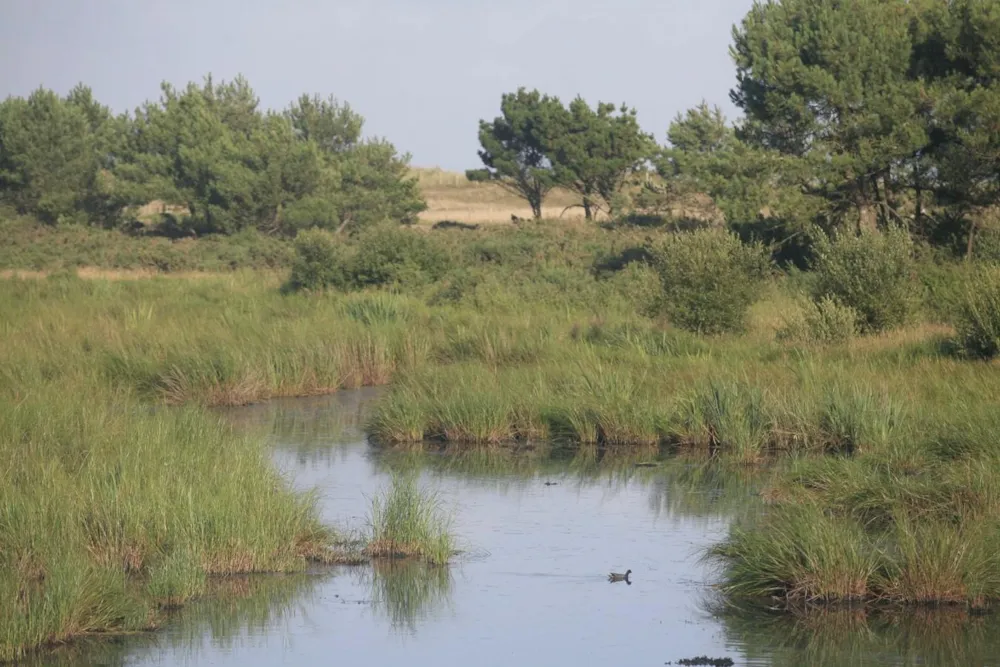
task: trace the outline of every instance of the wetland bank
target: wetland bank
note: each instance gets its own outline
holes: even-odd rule
[[[432,448],[400,450],[376,448],[365,442],[363,425],[380,392],[365,390],[304,399],[282,399],[221,412],[239,431],[263,433],[273,450],[273,460],[299,490],[320,488],[319,514],[322,521],[350,528],[364,524],[368,498],[389,486],[394,475],[412,473],[450,508],[462,553],[443,569],[415,563],[379,563],[373,568],[313,568],[301,574],[216,579],[210,596],[194,601],[166,621],[160,631],[111,642],[92,639],[34,657],[25,663],[38,665],[295,664],[322,661],[334,650],[345,659],[362,659],[368,664],[460,662],[469,651],[480,649],[485,665],[579,661],[657,664],[697,655],[730,656],[738,665],[865,664],[985,664],[997,651],[996,618],[956,610],[883,611],[838,608],[791,614],[719,607],[708,585],[713,573],[696,559],[697,553],[725,536],[729,523],[752,508],[762,473],[753,469],[649,450],[594,457],[574,449],[538,447],[531,451],[467,448],[449,455]],[[618,564],[633,570],[632,586],[608,584],[605,570]]]
[[[500,115],[479,125],[482,167],[460,175],[414,169],[389,141],[362,138],[363,119],[336,99],[304,94],[281,112],[263,111],[246,79],[163,87],[160,99],[117,117],[83,85],[64,96],[43,89],[0,106],[0,659],[71,660],[97,636],[127,638],[98,648],[124,659],[156,627],[178,653],[200,640],[280,636],[279,617],[318,654],[332,650],[295,604],[338,614],[322,624],[398,660],[384,633],[405,631],[427,655],[505,654],[510,634],[527,634],[538,656],[569,652],[662,661],[733,651],[750,663],[822,662],[990,659],[1000,590],[1000,225],[1000,92],[996,64],[997,3],[782,0],[756,4],[733,33],[735,123],[703,103],[674,119],[663,147],[641,128],[633,109],[520,89],[501,97]],[[329,441],[345,400],[381,388],[346,442]],[[631,581],[608,587],[607,573],[629,570]]]

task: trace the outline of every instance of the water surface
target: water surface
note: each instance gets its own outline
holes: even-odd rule
[[[387,486],[394,470],[418,470],[421,484],[435,490],[450,513],[463,553],[445,569],[398,563],[354,568],[322,568],[302,575],[237,578],[217,582],[219,596],[187,607],[163,631],[110,642],[85,643],[39,657],[38,664],[171,665],[215,665],[247,667],[262,665],[350,664],[422,667],[434,665],[658,665],[692,656],[730,657],[739,665],[994,664],[1000,644],[1000,628],[994,616],[972,617],[959,612],[918,612],[873,616],[850,610],[804,616],[709,612],[711,573],[697,559],[703,548],[721,539],[734,516],[755,509],[754,490],[759,476],[747,470],[717,468],[695,460],[665,459],[654,450],[613,454],[598,451],[568,452],[544,447],[520,452],[457,449],[436,452],[384,451],[366,444],[359,424],[376,391],[364,390],[324,398],[285,400],[224,412],[226,418],[247,429],[263,429],[273,441],[276,463],[300,489],[318,488],[324,520],[362,532],[371,496]],[[631,584],[607,582],[607,572],[632,570]]]

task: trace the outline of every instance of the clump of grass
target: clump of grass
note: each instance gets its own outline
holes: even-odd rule
[[[774,504],[763,514],[735,525],[727,541],[710,551],[709,557],[723,565],[722,591],[731,598],[764,599],[777,596],[785,605],[804,602],[879,601],[907,604],[958,604],[982,608],[999,599],[997,514],[1000,509],[1000,487],[987,461],[926,461],[911,471],[887,464],[882,456],[856,456],[802,460],[777,475],[765,494]]]
[[[417,557],[438,565],[446,564],[454,551],[454,539],[450,531],[450,520],[443,510],[439,499],[434,493],[419,488],[413,474],[394,474],[390,487],[372,499],[369,522],[371,526],[370,542],[366,550],[371,557],[382,558]]]
[[[399,295],[382,292],[375,292],[346,296],[341,305],[341,311],[349,318],[370,327],[409,320],[412,316],[412,306],[407,299]]]
[[[717,451],[746,463],[753,463],[761,460],[772,440],[774,422],[765,403],[765,395],[761,389],[746,383],[730,382],[713,379],[689,400],[687,421],[690,437],[707,444],[712,451]]]
[[[830,450],[849,453],[877,449],[886,449],[892,444],[905,418],[904,408],[899,402],[866,386],[855,385],[850,387],[836,386],[827,391],[820,420],[820,427],[826,438]]]
[[[201,592],[206,574],[301,570],[332,538],[318,520],[314,495],[296,495],[271,465],[263,441],[236,434],[199,408],[149,411],[126,392],[110,393],[87,378],[55,385],[33,385],[20,401],[0,400],[0,508],[0,594],[7,603],[0,606],[0,658],[16,658],[33,647],[87,633],[143,629],[157,622],[159,607],[179,604]]]
[[[438,398],[433,401],[430,430],[433,436],[442,438],[448,441],[475,444],[498,444],[515,439],[515,433],[512,411],[502,389],[487,385],[478,390],[470,388],[449,393],[446,397]]]
[[[598,443],[600,439],[600,428],[597,416],[590,405],[581,405],[574,398],[557,402],[551,401],[541,407],[541,418],[547,430],[553,438],[559,441],[574,443],[581,445],[593,445]]]
[[[832,516],[813,504],[784,506],[750,521],[735,524],[724,542],[711,548],[707,558],[723,565],[723,579],[721,590],[727,597],[750,599],[778,599],[785,603],[850,601],[868,599],[872,590],[872,582],[885,567],[883,551],[869,540],[862,524],[850,519]]]
[[[428,432],[429,414],[423,403],[423,398],[418,388],[406,385],[398,385],[390,390],[387,396],[379,401],[369,418],[365,429],[377,442],[389,444],[416,443],[425,440]]]
[[[606,445],[654,445],[660,441],[664,427],[664,421],[654,405],[640,399],[649,388],[644,386],[644,379],[606,366],[598,362],[588,367],[581,368],[582,388],[574,399],[585,405],[591,404],[597,432],[597,442]]]
[[[906,603],[963,603],[975,608],[985,606],[987,601],[1000,598],[1000,540],[996,537],[998,527],[992,522],[969,527],[936,521],[916,520],[901,516],[894,526],[895,558],[892,566],[877,585],[887,597]]]
[[[468,324],[461,324],[446,333],[436,352],[436,357],[444,362],[480,361],[492,366],[507,366],[531,363],[539,360],[552,339],[552,333],[548,323],[533,321],[529,319],[512,322],[508,319],[502,323],[491,318]]]

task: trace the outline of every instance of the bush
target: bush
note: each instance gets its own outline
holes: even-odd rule
[[[779,330],[777,336],[779,340],[826,343],[841,342],[851,339],[858,333],[858,313],[852,307],[840,305],[830,297],[824,297],[817,301],[809,301],[800,313],[787,320],[785,326]]]
[[[350,260],[344,247],[331,233],[318,229],[309,229],[298,234],[294,243],[296,256],[293,262],[290,278],[284,287],[286,291],[311,290],[319,290],[329,288],[343,289],[349,285],[349,270]]]
[[[968,355],[979,358],[990,359],[1000,354],[1000,266],[980,269],[973,279],[967,283],[964,297],[961,302],[956,325],[963,348]]]
[[[860,235],[843,234],[832,240],[822,237],[816,241],[816,257],[817,282],[814,295],[817,300],[827,297],[856,310],[859,316],[859,329],[865,333],[884,331],[905,324],[912,312],[914,291],[914,271],[913,248],[908,232],[900,228],[892,228],[884,232],[864,232]]]
[[[748,309],[758,297],[762,283],[768,272],[769,262],[761,244],[744,245],[735,235],[725,231],[708,229],[669,235],[651,250],[652,262],[659,274],[662,289],[657,310],[667,316],[673,324],[684,329],[711,334],[745,329]]]
[[[473,182],[486,182],[490,180],[490,172],[486,169],[469,169],[465,171],[465,175],[468,181]]]
[[[358,251],[352,264],[350,281],[357,287],[392,285],[418,285],[436,281],[443,277],[451,264],[451,257],[432,240],[420,232],[401,229],[395,226],[379,225],[364,232],[359,241]]]

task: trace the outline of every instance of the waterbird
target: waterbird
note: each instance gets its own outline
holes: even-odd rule
[[[617,582],[624,581],[630,584],[629,577],[631,572],[630,568],[623,574],[611,572],[608,577],[609,582]]]

